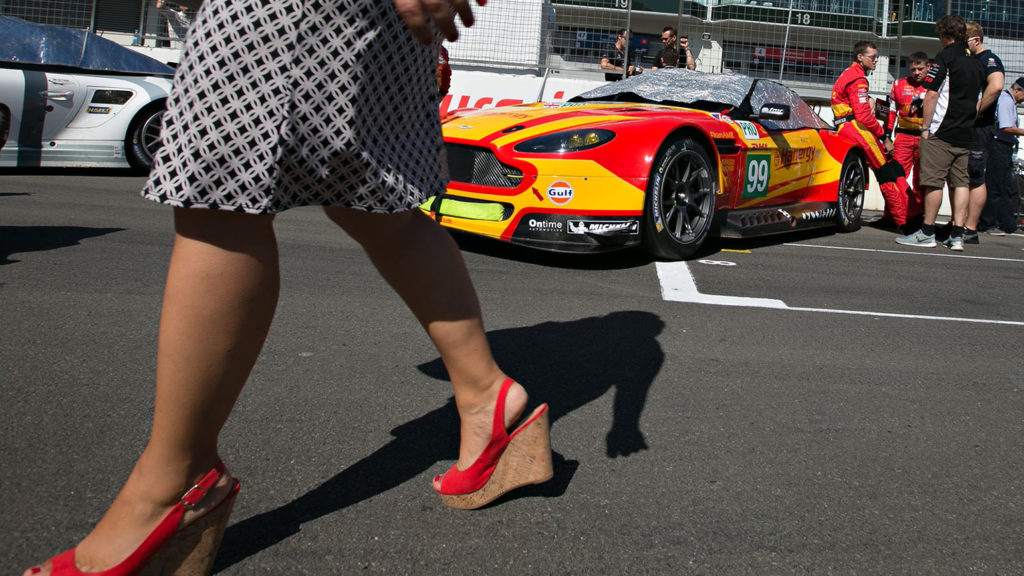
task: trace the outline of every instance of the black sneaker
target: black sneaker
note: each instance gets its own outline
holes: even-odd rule
[[[965,230],[963,238],[963,244],[979,244],[979,235],[977,231]]]

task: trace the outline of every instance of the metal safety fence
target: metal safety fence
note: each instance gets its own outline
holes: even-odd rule
[[[553,73],[601,78],[600,60],[612,50],[620,29],[632,31],[625,48],[628,64],[648,69],[663,46],[662,30],[669,25],[688,38],[699,71],[741,73],[756,77],[779,79],[797,88],[827,90],[834,78],[852,62],[851,48],[859,39],[875,41],[881,55],[877,71],[869,77],[873,91],[886,92],[893,81],[906,74],[907,55],[920,50],[932,56],[941,48],[934,34],[934,21],[950,13],[979,22],[985,31],[985,45],[1000,56],[1006,69],[1007,85],[1024,73],[1024,1],[1008,0],[500,0],[478,9],[478,24],[464,34],[463,40],[448,47],[455,66],[538,74]],[[0,13],[37,22],[90,29],[102,34],[121,34],[136,45],[180,47],[181,21],[173,0],[166,0],[158,10],[156,0],[0,0]]]

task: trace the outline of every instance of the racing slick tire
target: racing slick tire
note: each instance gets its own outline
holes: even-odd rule
[[[855,154],[849,154],[843,164],[838,184],[836,220],[840,232],[853,232],[861,228],[863,206],[867,181],[867,171],[863,160]]]
[[[160,131],[162,125],[161,121],[164,110],[164,102],[159,102],[148,106],[140,111],[132,121],[126,134],[125,147],[127,158],[132,167],[142,171],[148,172],[152,166],[154,157],[161,144]]]
[[[709,155],[703,145],[690,136],[676,136],[666,141],[654,162],[645,199],[643,244],[646,251],[654,257],[669,260],[680,260],[691,256],[698,251],[710,231],[714,217],[718,183],[717,175]]]

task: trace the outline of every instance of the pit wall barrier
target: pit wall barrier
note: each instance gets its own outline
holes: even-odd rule
[[[553,76],[542,77],[533,75],[522,75],[456,70],[452,74],[450,90],[440,103],[440,111],[442,116],[459,109],[485,109],[540,101],[549,102],[563,102],[581,93],[604,84],[604,80],[594,80]],[[885,205],[876,180],[872,174],[865,198],[864,209],[882,211]],[[948,197],[944,190],[940,215],[947,216],[951,213]],[[826,108],[818,111],[824,119],[831,122],[831,110]]]

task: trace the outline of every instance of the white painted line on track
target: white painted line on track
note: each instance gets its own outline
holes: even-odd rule
[[[825,313],[882,317],[991,324],[1018,326],[1024,326],[1024,322],[1014,321],[905,314],[850,310],[800,307],[790,307],[781,300],[775,299],[701,294],[686,262],[656,262],[656,268],[660,283],[663,299],[667,301],[728,306],[780,309],[791,311]]]
[[[938,252],[923,252],[900,250],[892,250],[850,247],[795,243],[784,243],[783,246],[806,247],[840,250],[856,251],[908,255],[918,255],[938,257],[984,260],[1007,262],[1024,263],[1024,259],[1016,258],[1004,258],[976,256]]]

